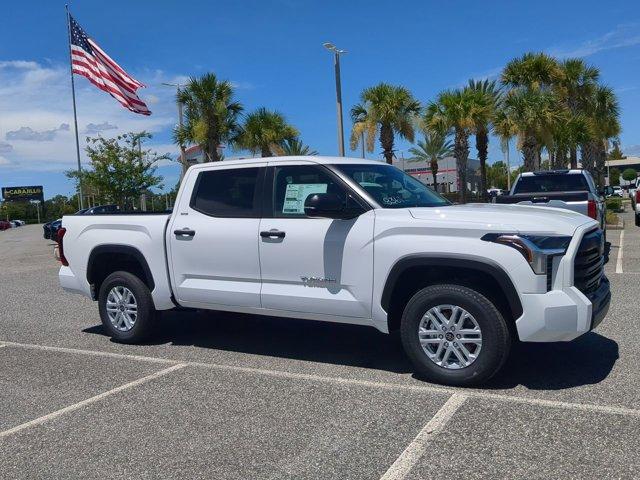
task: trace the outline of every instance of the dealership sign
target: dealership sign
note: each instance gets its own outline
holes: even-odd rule
[[[36,201],[44,202],[43,190],[43,186],[19,186],[15,187],[2,187],[2,196],[5,201]]]

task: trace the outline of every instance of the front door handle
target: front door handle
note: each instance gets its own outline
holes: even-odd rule
[[[263,238],[284,238],[286,234],[284,231],[281,231],[273,229],[272,230],[266,231],[261,231],[259,235]]]
[[[185,229],[178,230],[174,230],[173,234],[174,233],[177,236],[187,236],[192,237],[196,234],[195,230],[192,230],[188,228],[183,228]]]

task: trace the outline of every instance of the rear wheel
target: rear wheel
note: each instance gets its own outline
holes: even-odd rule
[[[640,214],[636,214],[635,217],[635,224],[636,226],[640,226]]]
[[[511,338],[506,321],[494,305],[483,295],[469,288],[460,285],[446,284],[426,287],[415,294],[407,304],[403,314],[401,325],[401,336],[404,349],[415,366],[418,373],[435,382],[455,386],[468,386],[484,382],[497,373],[507,359],[511,345]]]
[[[107,332],[114,340],[125,343],[136,343],[148,338],[155,315],[155,311],[149,289],[139,278],[129,272],[120,271],[110,274],[101,285],[98,299],[100,316],[104,327]]]

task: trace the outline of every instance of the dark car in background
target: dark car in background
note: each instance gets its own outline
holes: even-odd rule
[[[103,214],[107,214],[116,213],[120,211],[119,205],[100,205],[98,206],[90,207],[81,212],[78,212],[78,214],[86,215]]]
[[[6,221],[0,220],[0,231],[9,229],[11,228],[11,224],[10,223]]]
[[[50,222],[45,223],[43,226],[43,236],[45,239],[56,240],[56,236],[57,232],[61,226],[62,220],[58,218],[57,220]]]

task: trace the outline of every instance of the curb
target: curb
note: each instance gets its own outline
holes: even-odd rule
[[[609,230],[624,230],[624,219],[622,218],[620,218],[618,223],[616,224],[607,224],[606,227]]]

